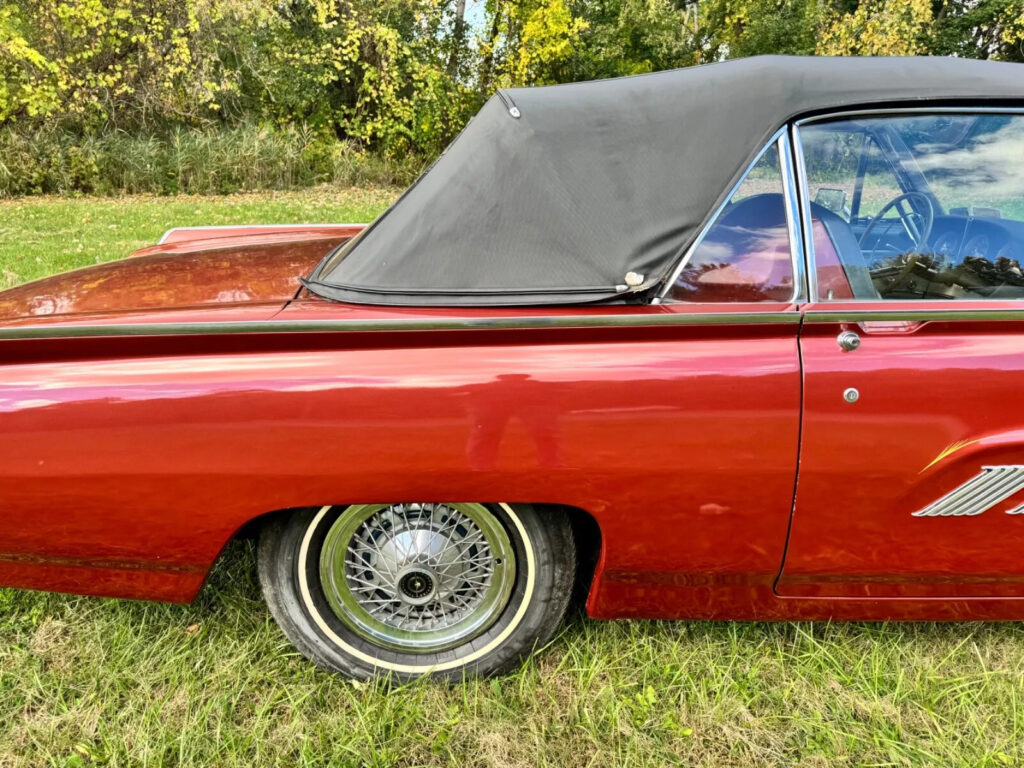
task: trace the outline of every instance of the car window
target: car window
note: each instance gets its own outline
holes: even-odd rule
[[[700,302],[733,302],[788,301],[794,296],[794,276],[783,182],[777,146],[773,145],[759,158],[699,244],[693,251],[666,298],[671,301]]]
[[[813,231],[812,241],[818,297],[824,299],[1024,299],[1024,114],[918,114],[850,119],[809,124],[800,129]]]

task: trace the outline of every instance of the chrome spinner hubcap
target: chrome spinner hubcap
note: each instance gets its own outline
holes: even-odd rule
[[[319,568],[324,594],[335,615],[350,629],[375,644],[404,652],[429,653],[460,645],[480,635],[496,621],[508,603],[515,579],[515,552],[508,535],[498,519],[482,504],[395,504],[349,506],[328,530],[321,550]]]

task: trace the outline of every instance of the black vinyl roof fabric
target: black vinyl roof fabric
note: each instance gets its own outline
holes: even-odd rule
[[[505,306],[580,303],[621,299],[650,291],[662,281],[768,140],[791,118],[852,107],[1024,104],[1024,65],[948,58],[859,58],[757,57],[632,77],[553,86],[503,90],[491,98],[444,154],[397,202],[358,237],[318,267],[306,284],[316,294],[341,301],[388,305]]]

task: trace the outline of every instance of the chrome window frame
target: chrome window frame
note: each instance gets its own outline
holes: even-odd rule
[[[667,278],[652,304],[667,303],[685,305],[722,305],[755,306],[774,302],[700,302],[674,301],[668,298],[673,286],[721,215],[754,168],[773,146],[777,149],[785,204],[794,286],[791,297],[778,303],[802,303],[808,295],[805,271],[804,239],[801,235],[801,219],[799,211],[799,186],[793,162],[794,158],[788,126],[782,126],[766,143],[750,163],[724,199],[716,208]]]
[[[801,201],[800,212],[806,275],[809,287],[808,295],[810,303],[824,303],[886,304],[892,300],[882,298],[846,299],[834,299],[822,298],[818,292],[816,260],[813,244],[813,235],[809,197],[809,185],[800,130],[804,125],[863,117],[878,117],[908,115],[947,114],[999,114],[1024,115],[1024,106],[1005,106],[993,107],[971,106],[921,107],[887,108],[852,110],[820,114],[795,120],[789,126],[790,138],[796,160],[798,193]],[[950,308],[948,299],[922,299],[913,301],[925,308],[931,303],[940,303],[949,311],[957,311]],[[993,299],[977,298],[969,301],[1024,301],[1024,299]]]

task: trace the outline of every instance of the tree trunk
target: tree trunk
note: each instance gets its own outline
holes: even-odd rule
[[[499,33],[502,4],[501,0],[495,0],[494,9],[494,13],[487,43],[487,51],[481,63],[480,80],[481,91],[487,93],[493,80],[493,70],[495,55],[494,47]]]
[[[457,0],[453,29],[451,49],[447,65],[447,72],[449,77],[456,78],[458,74],[460,60],[466,34],[466,24],[465,20],[466,0]]]

